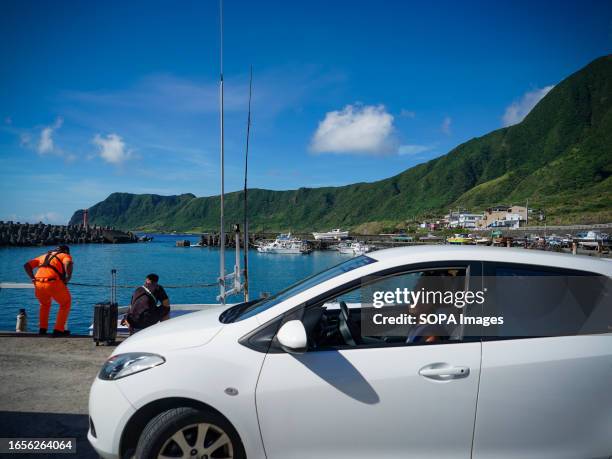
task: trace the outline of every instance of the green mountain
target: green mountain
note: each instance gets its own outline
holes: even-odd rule
[[[599,58],[559,83],[544,97],[521,123],[495,131],[460,145],[445,155],[409,169],[393,177],[372,183],[359,183],[341,187],[303,188],[287,191],[249,190],[249,221],[252,229],[279,230],[314,230],[334,227],[353,228],[366,224],[391,227],[404,225],[407,219],[444,213],[451,207],[481,209],[498,204],[524,203],[528,198],[530,207],[540,208],[546,213],[548,223],[612,222],[612,55]],[[219,196],[197,198],[191,194],[176,196],[141,195],[115,193],[89,209],[90,223],[114,226],[125,229],[170,230],[215,230],[219,220]],[[226,194],[226,222],[242,221],[242,192]],[[82,221],[82,211],[76,211],[70,223]]]

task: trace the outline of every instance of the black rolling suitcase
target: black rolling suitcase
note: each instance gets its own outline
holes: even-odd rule
[[[99,303],[94,306],[93,335],[93,339],[98,347],[100,342],[105,342],[109,345],[115,343],[117,334],[118,306],[116,298],[116,270],[111,270],[111,297],[109,302],[105,302]]]

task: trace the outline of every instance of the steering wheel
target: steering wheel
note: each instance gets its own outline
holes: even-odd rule
[[[356,341],[351,330],[350,321],[350,314],[349,309],[347,305],[344,301],[339,301],[340,309],[339,320],[338,327],[343,339],[347,345],[356,346]]]

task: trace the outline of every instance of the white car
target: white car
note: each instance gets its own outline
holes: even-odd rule
[[[608,260],[519,249],[483,247],[427,246],[384,250],[353,258],[264,300],[189,314],[154,326],[132,336],[116,348],[90,389],[88,440],[103,458],[264,458],[273,459],[352,458],[596,458],[612,456],[612,334],[610,284],[612,265]],[[462,276],[466,290],[488,291],[493,298],[483,306],[465,307],[461,312],[506,317],[506,321],[488,330],[457,326],[431,339],[414,340],[404,335],[364,336],[358,320],[363,311],[355,297],[362,287],[407,284],[431,275]],[[537,308],[523,307],[525,298],[538,298]],[[520,288],[509,288],[504,280],[519,281]],[[583,285],[584,298],[570,289]],[[553,287],[546,280],[565,279]],[[540,279],[541,283],[528,283],[529,278]]]

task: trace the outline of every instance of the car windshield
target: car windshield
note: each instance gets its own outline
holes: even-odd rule
[[[243,303],[233,306],[222,313],[220,317],[221,322],[228,323],[238,321],[249,318],[278,304],[285,300],[334,277],[361,267],[375,262],[375,259],[363,255],[358,257],[353,258],[331,268],[307,278],[270,297],[247,303]]]

